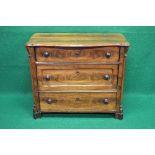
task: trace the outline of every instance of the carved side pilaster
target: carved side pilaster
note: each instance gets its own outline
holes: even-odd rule
[[[27,46],[26,48],[27,48],[29,58],[30,68],[31,73],[32,85],[32,91],[34,99],[34,103],[33,116],[34,118],[38,118],[40,115],[41,114],[40,109],[40,105],[39,96],[38,89],[37,74],[37,70],[35,62],[35,52],[34,47]]]
[[[116,110],[117,110],[115,114],[115,118],[119,119],[123,119],[123,111],[122,104],[122,100],[124,85],[124,80],[125,68],[125,64],[127,53],[127,51],[128,47],[120,47],[120,61],[118,75],[118,88],[117,97],[117,101]]]
[[[122,120],[123,118],[123,108],[121,103],[120,106],[120,110],[119,108],[120,111],[115,113],[115,118],[118,119]]]

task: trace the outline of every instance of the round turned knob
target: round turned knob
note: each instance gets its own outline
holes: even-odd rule
[[[43,51],[43,56],[47,58],[48,56],[49,58],[49,52],[45,51],[44,53]]]
[[[81,56],[80,55],[80,52],[76,52],[75,55],[77,57]]]
[[[43,78],[47,81],[51,80],[50,79],[50,75],[47,75]]]
[[[111,53],[110,52],[106,52],[105,54],[106,58],[110,58],[111,57]]]
[[[103,103],[106,104],[110,103],[109,102],[108,98],[104,98],[106,99],[103,99]]]
[[[49,98],[45,101],[49,104],[50,104],[54,101],[50,98]]]
[[[103,78],[106,80],[109,80],[110,78],[110,77],[107,73],[106,76],[105,74]]]

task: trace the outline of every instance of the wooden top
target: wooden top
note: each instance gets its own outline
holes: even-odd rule
[[[72,47],[78,47],[97,46],[129,46],[129,44],[126,39],[122,34],[116,33],[37,33],[33,34],[26,46],[53,46]]]

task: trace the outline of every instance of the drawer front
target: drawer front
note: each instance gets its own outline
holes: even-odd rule
[[[40,47],[36,48],[36,53],[37,61],[40,62],[117,62],[119,59],[119,47],[99,47],[93,48],[95,47],[87,48],[69,48],[62,47],[64,48],[58,47],[57,48],[51,47]]]
[[[117,65],[77,65],[56,66],[52,65],[50,66],[37,66],[38,83],[40,91],[41,90],[65,90],[72,89],[70,90],[85,89],[112,89],[116,89],[117,85],[117,81],[118,67]]]
[[[42,112],[112,112],[116,111],[116,93],[112,93],[94,92],[53,92],[51,93],[40,93],[40,107]]]

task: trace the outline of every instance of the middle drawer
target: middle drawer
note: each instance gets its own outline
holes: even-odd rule
[[[63,65],[65,66],[57,65],[50,65],[46,66],[42,65],[38,65],[37,67],[37,71],[38,81],[39,90],[69,90],[67,89],[74,90],[87,90],[85,89],[92,90],[112,89],[116,89],[117,85],[117,81],[118,67],[117,65]]]

